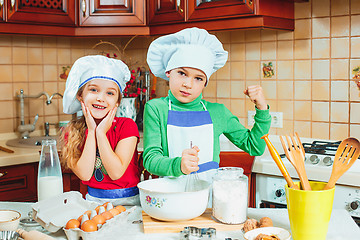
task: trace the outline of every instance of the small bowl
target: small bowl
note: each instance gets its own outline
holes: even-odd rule
[[[199,188],[197,191],[185,192],[185,187],[186,181],[178,181],[177,179],[165,178],[158,178],[141,182],[138,184],[141,206],[145,213],[154,218],[165,221],[179,221],[192,219],[199,216],[205,212],[208,203],[210,183],[200,180],[198,184]]]
[[[18,239],[20,235],[15,231],[0,231],[0,239],[3,240],[16,240]]]
[[[277,227],[260,227],[262,228],[257,228],[249,231],[244,234],[244,238],[247,240],[255,240],[258,235],[260,234],[275,235],[281,240],[289,240],[291,239],[291,235],[290,232],[285,229]]]
[[[21,214],[18,212],[14,210],[0,210],[0,231],[14,231],[18,228],[20,220]]]

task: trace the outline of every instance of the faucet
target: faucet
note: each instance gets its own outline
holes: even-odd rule
[[[29,133],[34,131],[36,123],[39,117],[38,114],[36,115],[33,123],[31,124],[25,124],[24,113],[24,99],[27,98],[38,98],[45,94],[46,98],[46,103],[47,105],[51,104],[51,100],[52,98],[55,94],[52,95],[50,99],[49,95],[45,92],[42,92],[35,96],[25,95],[23,89],[20,89],[20,94],[16,96],[19,98],[20,98],[20,124],[17,129],[21,134],[21,138],[24,139],[30,138],[29,137]]]
[[[45,122],[44,125],[45,132],[45,136],[47,136],[47,137],[51,135],[49,135],[50,129],[50,125],[52,125],[56,126],[57,124],[58,123],[53,123]]]

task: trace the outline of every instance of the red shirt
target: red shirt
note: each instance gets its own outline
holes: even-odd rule
[[[140,174],[138,164],[138,158],[137,145],[136,147],[133,156],[128,167],[122,177],[116,180],[112,180],[107,174],[104,174],[104,179],[100,182],[97,181],[93,175],[89,181],[82,181],[82,183],[89,186],[93,188],[104,189],[116,189],[127,188],[137,186],[139,180]],[[128,137],[135,136],[139,139],[139,132],[137,126],[133,120],[129,118],[119,117],[121,118],[115,117],[112,125],[106,135],[114,152],[119,141]],[[87,136],[88,130],[86,130],[86,138]]]

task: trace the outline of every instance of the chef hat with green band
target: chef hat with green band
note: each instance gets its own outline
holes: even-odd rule
[[[228,57],[228,52],[224,50],[221,42],[214,35],[210,34],[205,30],[194,27],[182,30],[176,33],[160,37],[152,42],[149,47],[147,57],[147,62],[153,74],[158,77],[169,80],[166,74],[166,72],[179,67],[189,67],[198,69],[204,72],[208,80],[213,73],[225,65]]]
[[[63,112],[67,114],[72,114],[77,112],[81,110],[81,105],[77,98],[77,94],[79,89],[83,86],[90,81],[94,79],[100,79],[109,80],[115,82],[119,88],[121,93],[125,88],[126,82],[130,80],[131,74],[128,67],[120,60],[115,59],[106,57],[101,55],[94,55],[82,57],[75,61],[69,73],[66,84],[66,87],[63,98]]]

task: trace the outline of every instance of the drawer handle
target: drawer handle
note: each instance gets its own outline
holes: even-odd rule
[[[82,2],[82,9],[83,15],[85,18],[86,14],[86,1],[84,0]]]
[[[4,0],[0,0],[0,8],[4,7],[3,6]]]
[[[181,0],[177,0],[177,4],[180,12],[181,12],[182,14],[183,10],[181,7]]]
[[[8,172],[4,171],[6,172],[0,172],[0,178],[6,175],[7,175]]]
[[[11,8],[14,9],[15,3],[16,1],[15,0],[11,0]]]

